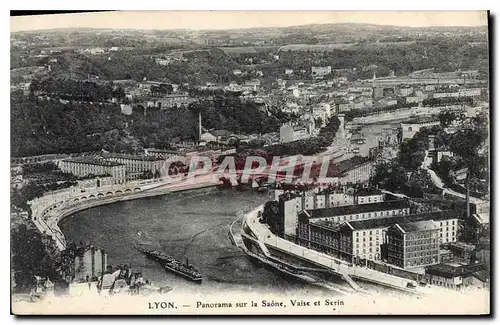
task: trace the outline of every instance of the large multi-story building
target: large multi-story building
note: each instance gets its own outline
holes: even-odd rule
[[[388,246],[387,257],[388,263],[392,264],[404,269],[431,265],[439,263],[439,227],[434,220],[424,220],[410,223],[398,223],[390,227],[387,231],[387,242]]]
[[[312,135],[308,132],[308,128],[304,126],[286,124],[286,125],[281,126],[280,131],[280,142],[283,143],[309,138]]]
[[[332,70],[331,66],[313,66],[311,69],[312,76],[315,77],[320,77],[331,74]]]
[[[75,253],[75,256],[73,268],[72,280],[76,282],[85,282],[94,281],[102,274],[106,271],[107,265],[107,254],[104,250],[98,249],[93,246],[79,247]]]
[[[146,107],[153,107],[161,109],[166,109],[166,108],[186,106],[195,101],[195,99],[191,97],[187,94],[172,94],[168,95],[165,95],[161,97],[155,98],[147,101],[145,104]]]
[[[113,161],[109,161],[101,159],[82,157],[83,158],[65,159],[59,162],[59,168],[64,172],[70,173],[76,176],[82,177],[93,176],[112,176],[114,184],[121,184],[125,182],[126,178],[126,165]]]
[[[288,239],[294,239],[296,235],[298,222],[298,213],[304,210],[319,209],[347,206],[351,206],[357,204],[368,204],[378,202],[383,202],[385,195],[381,192],[377,190],[373,190],[363,189],[353,194],[349,194],[338,190],[327,190],[317,193],[308,193],[304,192],[300,194],[278,191],[278,193],[282,193],[276,198],[279,203],[279,214],[284,226],[284,237]]]
[[[440,235],[440,239],[447,236],[451,239],[452,228],[450,227],[447,233],[447,225],[457,224],[458,217],[455,211],[438,211],[440,212],[406,215],[397,215],[383,218],[353,221],[347,221],[340,224],[339,223],[326,220],[312,220],[304,213],[299,214],[299,220],[297,230],[297,242],[302,245],[310,247],[333,255],[346,260],[351,261],[353,257],[369,260],[387,260],[388,255],[387,248],[388,240],[386,234],[389,228],[397,224],[406,224],[432,220],[434,221]],[[339,241],[342,236],[346,239],[343,241]],[[343,235],[338,234],[339,230]]]
[[[369,181],[375,170],[375,161],[359,156],[355,156],[349,159],[341,161],[334,166],[333,172],[339,175],[338,181],[340,185],[352,184],[356,184],[363,183]]]
[[[161,149],[151,148],[147,148],[145,149],[144,150],[144,154],[147,156],[155,157],[156,158],[167,159],[180,156],[183,156],[184,154],[175,150]]]
[[[109,154],[103,154],[103,158],[104,158],[108,161],[119,163],[125,165],[126,171],[126,175],[127,179],[135,179],[139,178],[146,172],[151,172],[152,175],[157,177],[166,175],[165,167],[166,159],[154,156],[147,156],[135,155],[121,154],[111,153]]]

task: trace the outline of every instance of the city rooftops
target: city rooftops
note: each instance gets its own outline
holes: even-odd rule
[[[346,215],[369,212],[373,212],[391,210],[409,208],[410,206],[407,200],[394,200],[392,201],[388,201],[357,205],[353,205],[337,207],[329,208],[315,209],[307,210],[308,214],[313,218],[323,218]]]
[[[278,196],[279,200],[282,201],[288,201],[294,199],[298,197],[301,197],[301,194],[298,193],[286,192]]]
[[[427,274],[449,278],[461,276],[466,276],[484,270],[484,265],[480,264],[473,264],[462,266],[454,266],[446,264],[441,263],[441,264],[434,265],[426,267],[425,272]]]
[[[428,231],[431,230],[438,230],[439,228],[438,224],[434,221],[432,220],[424,220],[420,221],[403,223],[398,223],[397,226],[399,226],[405,233],[410,232]]]
[[[78,157],[80,158],[66,159],[62,161],[72,163],[78,163],[92,165],[109,167],[124,166],[123,164],[117,162],[111,161],[109,161],[102,159],[87,157]]]
[[[349,159],[340,161],[340,162],[329,165],[329,172],[331,171],[335,173],[342,174],[357,167],[371,161],[368,158],[359,156],[355,156]],[[331,170],[330,168],[331,165]]]
[[[135,155],[127,154],[111,153],[102,154],[104,158],[109,158],[133,160],[146,161],[158,161],[165,160],[162,158],[155,157],[153,156]]]
[[[396,224],[403,224],[422,221],[431,220],[438,222],[443,220],[458,219],[457,213],[452,210],[445,210],[447,211],[442,211],[427,213],[416,214],[401,216],[396,216],[387,218],[367,219],[369,220],[348,221],[344,223],[353,230],[375,229],[380,228],[387,228]],[[319,221],[314,221],[314,224],[335,229],[338,227],[338,223],[334,223],[330,221],[317,220]]]
[[[356,191],[354,195],[359,196],[364,196],[381,195],[382,193],[382,191],[380,189],[370,188],[362,188],[357,191]]]

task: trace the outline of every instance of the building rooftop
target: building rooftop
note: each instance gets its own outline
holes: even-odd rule
[[[68,159],[63,160],[64,162],[77,163],[93,165],[100,166],[112,167],[119,166],[125,166],[122,164],[117,162],[104,160],[105,159],[101,159],[86,157],[78,157],[80,158]]]
[[[409,203],[405,200],[396,200],[390,201],[379,202],[368,204],[355,205],[336,207],[332,208],[312,209],[307,211],[312,218],[321,218],[353,214],[369,212],[373,212],[389,210],[398,209],[408,208],[410,207]]]
[[[421,220],[423,221],[410,222],[402,223],[398,223],[399,227],[405,232],[413,232],[422,231],[435,230],[439,229],[439,225],[433,220]]]
[[[354,230],[374,229],[379,228],[387,228],[393,225],[398,224],[402,224],[421,221],[426,220],[431,220],[436,221],[453,219],[454,218],[458,218],[457,213],[452,210],[445,211],[441,211],[429,213],[415,214],[403,216],[396,216],[388,218],[369,219],[367,220],[349,221],[345,223]],[[339,224],[329,221],[325,221],[319,220],[313,223],[319,225],[326,227],[337,228]]]
[[[354,195],[359,196],[365,196],[378,195],[382,194],[382,191],[380,189],[370,188],[362,188],[357,191]]]
[[[278,197],[280,201],[285,200],[283,201],[288,201],[298,197],[301,197],[301,194],[297,193],[289,192],[285,192]]]
[[[440,264],[434,265],[426,267],[426,274],[428,274],[445,277],[446,278],[450,278],[460,276],[466,276],[484,270],[484,265],[480,264],[472,264],[464,266],[453,266],[446,264],[442,263]]]
[[[102,154],[103,158],[109,158],[126,159],[130,160],[149,161],[158,161],[165,160],[162,158],[154,157],[154,156],[134,155],[128,154],[108,153],[104,153],[106,154]]]

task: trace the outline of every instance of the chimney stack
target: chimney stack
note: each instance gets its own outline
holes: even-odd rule
[[[198,129],[199,133],[199,141],[201,141],[202,129],[202,124],[201,113],[201,109],[199,112],[199,131]]]

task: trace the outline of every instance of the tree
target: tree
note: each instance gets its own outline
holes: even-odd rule
[[[42,239],[42,235],[35,229],[29,228],[25,225],[21,225],[11,231],[12,268],[14,273],[14,278],[16,285],[16,291],[23,292],[27,292],[36,284],[35,275],[43,277],[50,277],[53,281],[61,278],[56,271],[54,258],[47,253],[45,244]]]

